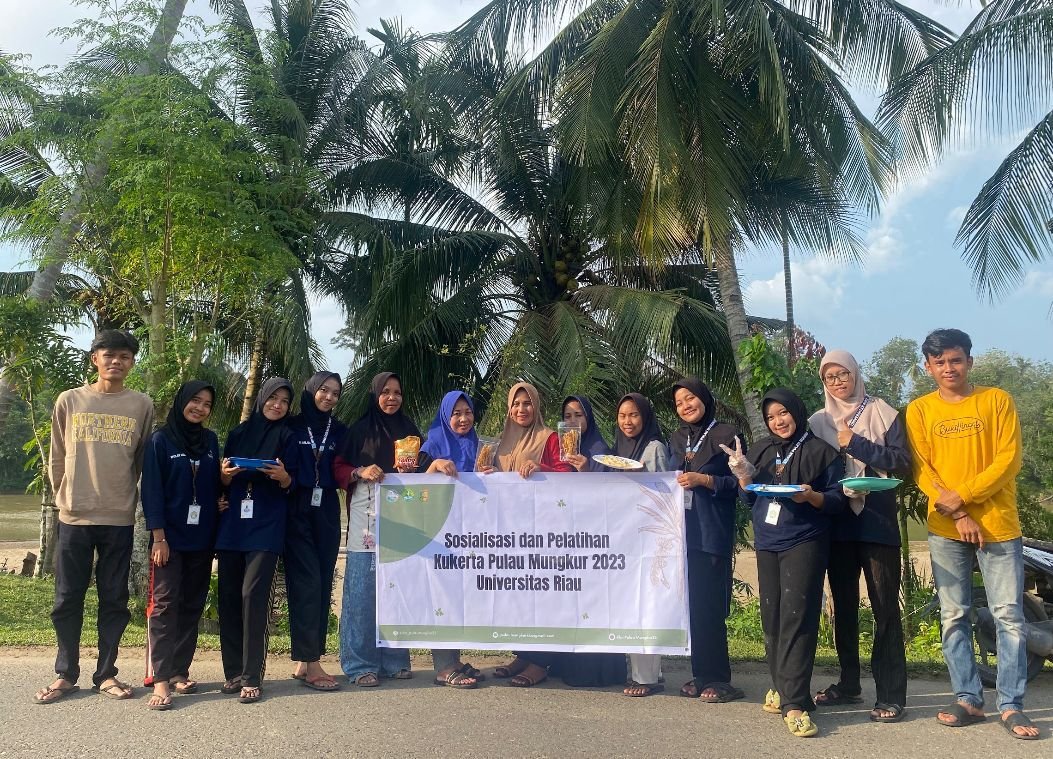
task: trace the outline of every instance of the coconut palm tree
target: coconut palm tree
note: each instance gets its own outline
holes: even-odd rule
[[[697,241],[717,267],[729,337],[736,347],[748,336],[733,248],[746,238],[779,245],[784,232],[796,247],[823,251],[834,241],[836,255],[854,251],[845,217],[824,219],[822,214],[757,216],[752,171],[774,147],[777,166],[783,153],[806,161],[806,174],[842,206],[873,211],[890,178],[890,152],[887,142],[859,110],[841,79],[842,73],[854,75],[855,82],[879,86],[950,42],[950,33],[922,15],[888,0],[741,0],[734,2],[647,0],[600,0],[590,3],[554,0],[494,0],[454,33],[464,58],[501,60],[508,38],[534,42],[563,13],[573,18],[534,59],[514,86],[553,94],[561,102],[559,130],[569,157],[597,170],[604,183],[630,180],[644,201],[638,207],[633,243],[649,260],[656,261],[689,241]],[[752,400],[746,404],[755,433],[764,428]],[[739,367],[743,386],[749,367]]]
[[[1053,102],[1053,0],[996,0],[987,2],[956,41],[930,55],[896,81],[883,98],[877,120],[894,135],[902,162],[912,170],[921,170],[940,157],[947,146],[975,137],[1011,135],[1022,129],[1030,130],[985,182],[964,217],[955,239],[972,271],[974,284],[980,293],[990,299],[1005,295],[1022,281],[1030,265],[1053,257],[1053,111],[1048,110]]]

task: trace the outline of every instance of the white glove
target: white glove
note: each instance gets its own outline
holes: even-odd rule
[[[734,440],[735,446],[733,450],[721,443],[719,447],[729,456],[729,467],[732,473],[740,480],[750,479],[757,471],[756,467],[747,460],[743,451],[740,439],[737,435]]]

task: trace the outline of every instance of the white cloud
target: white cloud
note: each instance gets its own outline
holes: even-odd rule
[[[814,257],[809,259],[791,261],[791,273],[794,297],[795,322],[813,324],[826,321],[842,304],[845,291],[845,279],[849,269],[846,265],[831,259]],[[783,270],[779,269],[770,278],[751,281],[743,292],[748,312],[754,315],[785,319],[785,296]]]
[[[1033,270],[1026,274],[1021,288],[1023,292],[1035,294],[1047,298],[1053,298],[1053,271]]]

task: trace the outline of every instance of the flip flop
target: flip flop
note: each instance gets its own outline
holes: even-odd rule
[[[699,691],[699,696],[704,703],[725,703],[744,698],[744,691],[733,686],[729,683],[719,682],[713,682],[703,685]],[[716,691],[717,695],[708,697],[702,694],[707,688]]]
[[[1000,719],[1001,724],[1010,734],[1014,738],[1024,740],[1037,740],[1041,735],[1034,735],[1020,734],[1015,732],[1014,728],[1019,727],[1036,727],[1032,721],[1022,712],[1015,711],[1008,717]]]
[[[303,679],[297,678],[305,687],[318,691],[331,692],[339,689],[339,684],[330,675],[323,675],[313,679],[309,679],[305,677]]]
[[[248,690],[253,691],[251,690],[257,691],[255,695],[239,695],[238,702],[244,704],[250,704],[260,701],[262,694],[262,689],[257,686],[242,686],[241,690],[241,694],[244,694],[244,691]]]
[[[376,687],[380,685],[380,681],[376,674],[377,673],[368,672],[355,677],[354,684],[360,687]]]
[[[623,695],[636,698],[646,697],[665,691],[664,685],[660,683],[650,684],[646,684],[631,682],[623,691]],[[643,692],[638,692],[630,693],[629,691],[643,688]]]
[[[53,688],[50,686],[45,687],[43,696],[41,697],[36,694],[33,697],[34,702],[38,704],[48,704],[57,702],[70,695],[80,690],[80,686],[74,684],[64,688]],[[52,694],[59,694],[52,698],[47,698]]]
[[[843,692],[838,684],[832,684],[826,688],[817,692],[813,700],[817,706],[832,706],[846,704],[853,704],[862,703],[862,699],[861,695],[850,695]]]
[[[389,679],[407,680],[412,678],[412,674],[411,670],[404,668],[395,673],[387,675],[385,676]]]
[[[802,713],[799,717],[783,717],[784,721],[788,728],[790,733],[795,737],[808,738],[817,735],[819,731],[818,726],[813,723],[807,711]]]
[[[528,661],[517,657],[507,665],[499,666],[495,668],[494,673],[495,677],[502,678],[510,678],[519,674],[530,665]]]
[[[170,682],[170,685],[176,694],[181,695],[187,695],[196,693],[198,690],[198,682],[191,680],[182,681]]]
[[[541,677],[534,679],[526,675],[521,672],[512,677],[509,681],[510,686],[522,688],[532,687],[545,681],[548,677],[547,670]]]
[[[682,686],[679,692],[679,696],[690,698],[699,698],[701,695],[701,691],[694,680],[689,680]]]
[[[766,713],[782,715],[780,694],[776,690],[769,689],[766,694],[764,702],[761,709]]]
[[[235,678],[226,681],[220,688],[221,693],[228,695],[232,695],[240,692],[242,680],[241,678]]]
[[[434,685],[451,687],[457,689],[475,689],[478,685],[478,681],[460,670],[453,670],[445,676],[437,676],[433,681]]]
[[[940,710],[940,713],[947,714],[955,718],[955,722],[946,722],[937,718],[937,720],[941,725],[952,728],[959,728],[986,721],[986,715],[975,715],[971,713],[960,704],[957,702]]]
[[[162,711],[171,709],[172,705],[172,699],[171,695],[162,697],[157,694],[151,694],[147,703],[147,708],[151,710]],[[156,697],[162,700],[154,704],[150,702]]]
[[[482,671],[474,667],[468,663],[464,663],[457,671],[477,681],[483,681],[486,677]]]
[[[870,721],[882,723],[893,723],[901,721],[905,714],[905,708],[897,704],[878,702],[875,705],[869,716]],[[884,711],[891,712],[893,716],[889,717],[878,716],[876,712]]]
[[[131,698],[133,694],[133,689],[129,685],[116,680],[108,686],[95,685],[93,688],[98,694],[114,700],[126,700]]]

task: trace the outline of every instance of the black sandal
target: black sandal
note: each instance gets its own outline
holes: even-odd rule
[[[474,667],[469,663],[463,663],[461,667],[457,671],[477,681],[481,681],[485,679],[485,674],[480,670]]]
[[[701,690],[693,679],[684,683],[679,692],[679,696],[690,698],[699,698],[701,695]]]
[[[228,695],[232,695],[240,692],[242,685],[242,678],[238,677],[226,681],[220,688],[221,693]]]
[[[905,715],[905,710],[903,706],[896,704],[877,702],[871,711],[869,717],[870,721],[882,723],[895,723],[901,721]],[[877,712],[890,712],[893,716],[880,716]]]
[[[826,688],[817,692],[813,700],[817,707],[826,706],[832,706],[846,704],[855,704],[862,703],[862,699],[861,694],[854,695],[850,695],[843,692],[838,684],[832,684]]]
[[[1008,717],[1000,719],[1001,724],[1010,734],[1014,738],[1024,740],[1037,740],[1041,735],[1018,734],[1013,728],[1020,727],[1037,727],[1022,711],[1014,711]]]
[[[733,686],[729,683],[721,682],[713,682],[703,685],[700,690],[699,696],[704,703],[725,703],[744,698],[744,691]],[[717,696],[708,696],[704,695],[704,690],[711,689],[716,692]]]
[[[986,715],[975,715],[969,712],[961,703],[956,702],[945,708],[941,709],[939,713],[947,714],[955,718],[955,722],[948,722],[937,719],[940,724],[952,728],[959,728],[986,721]]]
[[[646,697],[665,691],[664,685],[660,683],[650,684],[646,684],[638,683],[633,680],[623,689],[623,695],[637,698],[642,697]],[[642,692],[629,692],[634,691],[642,689]]]
[[[531,664],[524,659],[517,657],[507,665],[497,666],[494,671],[495,676],[499,678],[510,678],[519,674]]]
[[[457,689],[475,689],[478,685],[478,681],[474,678],[460,670],[453,670],[444,676],[437,676],[433,681],[434,685],[451,687]]]

